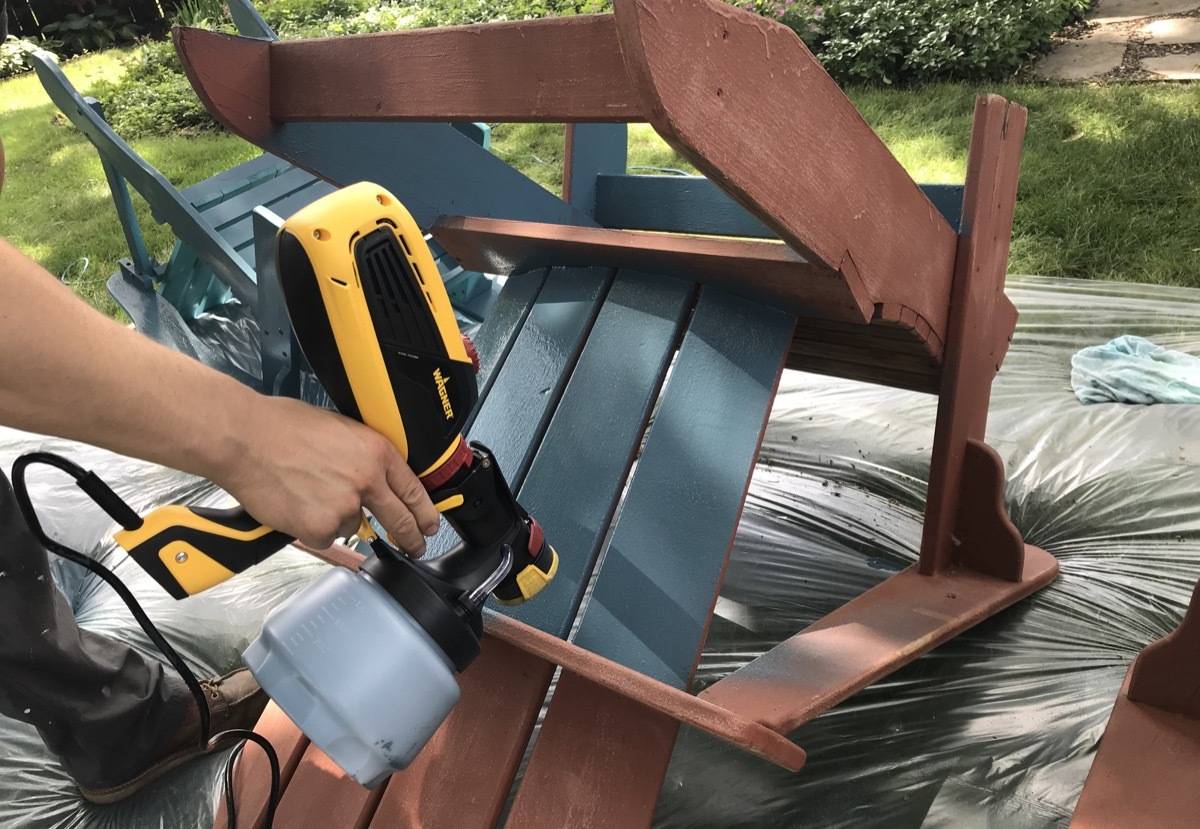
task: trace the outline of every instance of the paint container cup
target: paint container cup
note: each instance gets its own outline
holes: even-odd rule
[[[451,660],[414,618],[366,573],[332,569],[268,615],[260,635],[244,652],[244,660],[263,689],[310,739],[359,784],[373,788],[410,763],[434,733],[461,696]]]

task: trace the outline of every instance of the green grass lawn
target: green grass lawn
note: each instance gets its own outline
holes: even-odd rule
[[[1028,105],[1031,112],[1010,268],[1012,272],[1200,286],[1200,87],[1187,85],[1073,86],[974,86],[946,84],[907,90],[851,90],[851,97],[913,176],[920,182],[953,183],[963,178],[974,94],[993,90]],[[99,308],[115,311],[102,286],[126,251],[102,171],[91,145],[53,110],[34,75],[0,82],[0,137],[5,141],[9,170],[0,205],[0,231]],[[133,146],[177,185],[185,187],[253,156],[256,150],[232,135],[208,134],[134,140]],[[495,152],[553,191],[561,180],[562,130],[554,125],[497,125],[493,133]],[[695,172],[643,124],[631,126],[630,167],[663,167]],[[122,52],[110,51],[66,63],[67,74],[84,93],[94,81],[117,75]],[[151,251],[162,258],[170,249],[171,233],[153,222],[139,201]]]
[[[5,147],[7,171],[0,201],[0,234],[73,286],[78,293],[101,310],[115,314],[118,308],[108,295],[104,284],[117,267],[117,260],[129,255],[111,200],[105,176],[94,148],[52,105],[34,73],[0,82],[0,137]],[[199,135],[141,139],[131,142],[136,150],[175,184],[186,187],[254,156],[258,150],[229,134],[208,133]],[[123,50],[111,50],[64,63],[66,74],[85,95],[94,82],[119,76]],[[134,196],[150,252],[161,260],[169,253],[174,238],[167,227],[155,224],[143,202]]]

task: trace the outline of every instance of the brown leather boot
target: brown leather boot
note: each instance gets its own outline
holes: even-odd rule
[[[92,803],[105,804],[116,802],[128,797],[183,763],[207,753],[207,749],[200,746],[200,723],[199,714],[194,707],[189,706],[187,716],[173,737],[157,756],[149,758],[145,769],[124,782],[104,787],[92,787],[78,781],[79,789],[84,798]],[[200,683],[206,695],[210,717],[210,731],[212,735],[231,729],[252,729],[269,700],[247,668],[240,668],[215,679],[203,680]]]

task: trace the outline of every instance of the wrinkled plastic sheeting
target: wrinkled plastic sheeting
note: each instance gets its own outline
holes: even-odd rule
[[[54,538],[101,561],[128,584],[153,620],[199,678],[220,675],[241,665],[241,652],[257,633],[267,612],[314,577],[325,566],[298,550],[288,549],[259,566],[215,588],[182,601],[173,600],[109,539],[116,526],[59,471],[35,466],[29,470],[30,494],[44,526]],[[85,802],[33,727],[0,716],[0,826],[35,829],[158,829],[162,827],[210,827],[227,752],[184,765],[128,800],[109,806],[94,806]],[[0,466],[7,475],[16,456],[40,448],[63,455],[96,472],[139,512],[162,503],[225,505],[230,499],[211,485],[193,477],[80,444],[0,428]],[[161,655],[133,620],[120,598],[105,584],[79,566],[50,555],[53,576],[68,599],[82,627],[117,637],[147,657],[162,660]],[[12,630],[0,635],[21,635]]]
[[[1196,508],[1200,458],[1200,406],[1079,405],[1069,388],[1070,356],[1079,349],[1129,332],[1188,353],[1200,354],[1200,290],[1012,277],[1008,292],[1022,313],[1018,332],[993,392],[988,439],[1006,460],[1009,510],[1028,540],[1056,554],[1063,570],[1055,584],[857,695],[792,735],[810,754],[807,768],[792,775],[697,732],[682,731],[654,819],[658,827],[1031,827],[1066,826],[1126,668],[1139,649],[1176,627],[1200,570],[1200,512]],[[775,407],[697,679],[702,688],[916,559],[936,403],[930,396],[788,371]],[[32,492],[46,526],[66,543],[101,556],[132,588],[199,676],[220,674],[234,667],[268,611],[324,567],[298,551],[287,551],[238,578],[182,602],[173,601],[106,539],[113,526],[64,476],[39,469]],[[31,727],[0,718],[0,827],[107,829],[210,826],[225,755],[186,765],[124,803],[99,808],[85,804]],[[94,469],[138,508],[169,502],[217,503],[223,496],[191,477],[75,444],[0,430],[0,467],[8,470],[15,455],[39,447],[61,452]],[[71,563],[55,562],[55,574],[85,627],[115,634],[152,658],[158,655],[111,590]],[[232,313],[207,319],[199,328],[243,372],[258,370],[254,328]]]
[[[1070,388],[1070,357],[1077,349],[1131,333],[1189,354],[1200,354],[1200,290],[1032,278],[1011,278],[1007,290],[1021,314],[1016,336],[993,390],[987,438],[1006,461],[1008,506],[1027,541],[1057,555],[1062,573],[1054,584],[862,692],[791,735],[810,754],[807,768],[793,775],[696,732],[684,730],[676,748],[654,820],[657,827],[1066,827],[1123,677],[1136,653],[1177,626],[1200,572],[1200,406],[1079,405]],[[936,404],[930,396],[788,371],[781,385],[697,679],[700,687],[715,681],[917,559]]]

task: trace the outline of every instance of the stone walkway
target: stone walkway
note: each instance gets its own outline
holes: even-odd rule
[[[1200,80],[1200,0],[1099,0],[1087,17],[1087,23],[1073,38],[1064,40],[1034,66],[1034,72],[1045,79],[1063,81],[1156,80]]]

